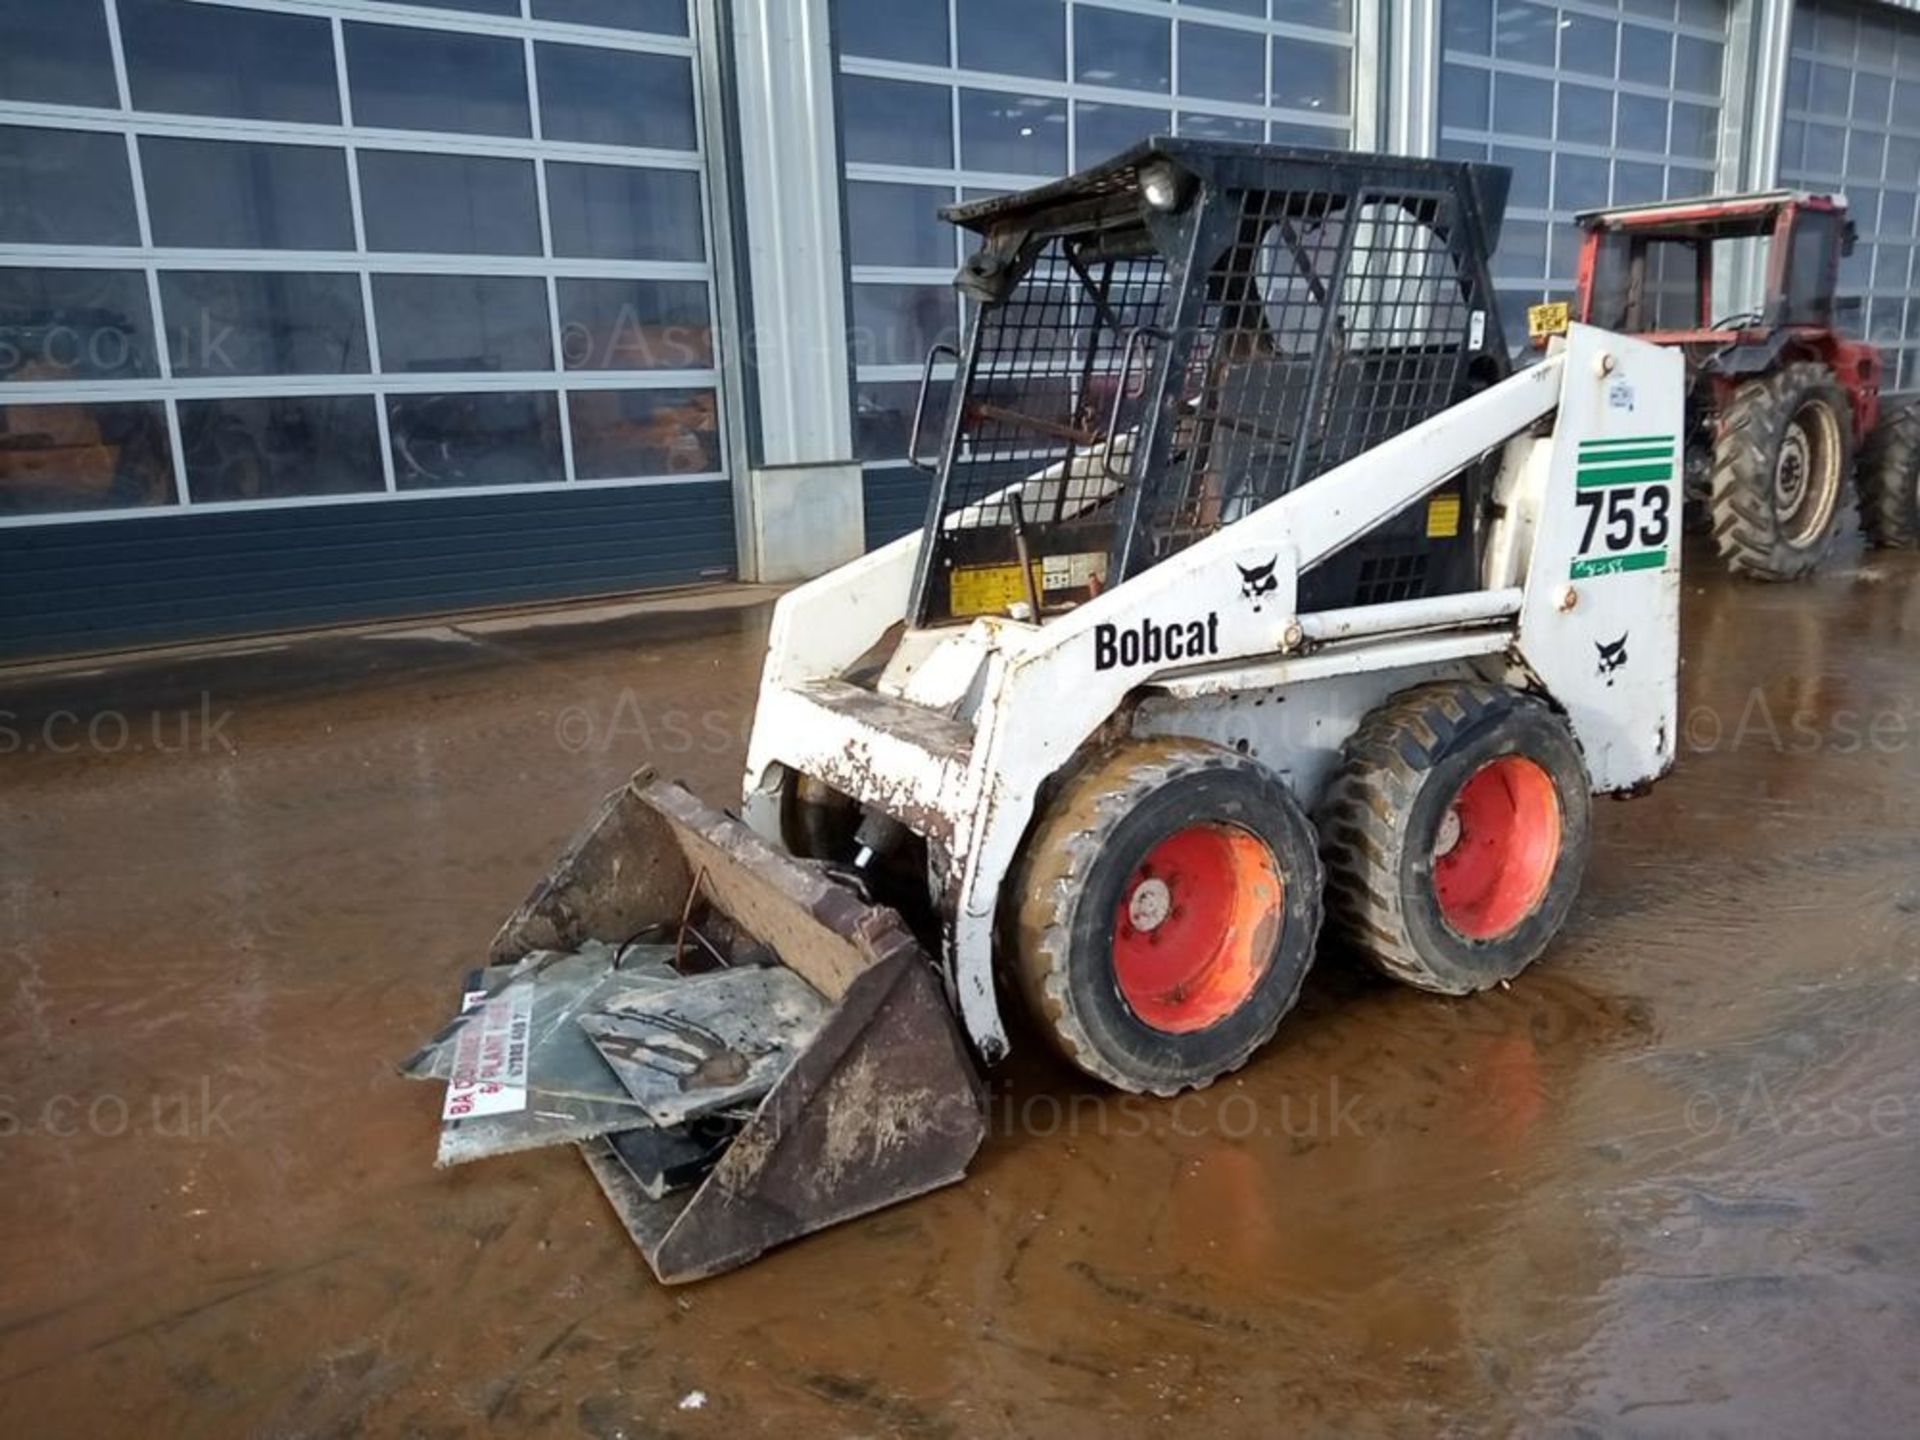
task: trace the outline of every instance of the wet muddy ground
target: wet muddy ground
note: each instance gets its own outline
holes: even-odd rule
[[[994,1080],[993,1136],[967,1184],[806,1241],[729,1278],[670,1292],[653,1283],[578,1161],[558,1151],[434,1172],[437,1093],[391,1068],[447,1014],[460,975],[594,800],[644,761],[731,800],[756,677],[764,609],[562,628],[423,632],[52,679],[0,679],[0,1435],[85,1435],[1114,1435],[1179,1424],[1187,1434],[1908,1435],[1920,1404],[1920,562],[1859,561],[1800,589],[1735,588],[1698,563],[1688,584],[1683,763],[1650,799],[1603,807],[1586,897],[1566,938],[1512,989],[1457,1003],[1390,986],[1329,952],[1276,1043],[1237,1078],[1174,1105],[1104,1097],[1026,1050]]]

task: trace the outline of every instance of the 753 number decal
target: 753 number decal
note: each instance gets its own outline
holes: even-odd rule
[[[1582,489],[1575,495],[1584,519],[1579,555],[1615,555],[1665,546],[1671,538],[1673,498],[1672,482],[1665,481],[1636,486],[1619,485],[1601,489]]]

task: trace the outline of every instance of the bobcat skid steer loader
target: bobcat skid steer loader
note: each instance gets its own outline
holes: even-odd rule
[[[776,605],[738,820],[646,776],[614,796],[499,937],[497,964],[650,934],[703,961],[668,970],[651,1005],[658,1043],[633,1042],[621,1058],[672,1062],[681,1096],[774,1061],[762,1094],[736,1104],[710,1166],[675,1191],[636,1185],[617,1134],[587,1140],[587,1159],[662,1280],[686,1280],[741,1264],[775,1243],[960,1178],[984,1134],[977,1070],[1008,1050],[1002,1003],[1015,999],[1065,1060],[1108,1085],[1165,1096],[1208,1083],[1252,1058],[1293,1005],[1328,918],[1347,946],[1413,986],[1457,996],[1513,978],[1548,947],[1570,913],[1588,853],[1591,796],[1638,792],[1670,768],[1676,736],[1682,359],[1676,352],[1575,324],[1533,368],[1512,372],[1486,269],[1505,203],[1505,171],[1455,163],[1157,138],[1078,177],[945,212],[980,241],[955,282],[972,303],[965,348],[928,357],[913,439],[935,450],[927,527],[788,594]],[[798,1029],[694,998],[739,968],[786,967],[821,1015]]]

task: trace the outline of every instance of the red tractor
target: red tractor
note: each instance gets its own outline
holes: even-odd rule
[[[1795,580],[1819,566],[1840,527],[1857,440],[1860,515],[1871,544],[1906,548],[1920,543],[1920,409],[1881,406],[1882,356],[1873,345],[1846,337],[1835,328],[1838,264],[1854,245],[1844,197],[1777,191],[1599,210],[1577,216],[1584,233],[1573,319],[1682,349],[1688,361],[1686,473],[1689,506],[1734,573],[1769,580]],[[1765,297],[1758,311],[1714,317],[1715,268],[1744,264],[1760,267]],[[1528,325],[1537,340],[1566,326],[1568,306],[1546,305],[1532,308]]]

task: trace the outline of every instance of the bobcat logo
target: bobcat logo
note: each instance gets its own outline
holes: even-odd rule
[[[1255,613],[1260,613],[1262,607],[1259,602],[1274,593],[1279,587],[1275,574],[1278,559],[1277,555],[1264,565],[1252,568],[1236,565],[1242,579],[1242,593],[1244,598],[1254,602]]]
[[[1629,636],[1624,634],[1618,641],[1607,644],[1595,643],[1598,654],[1598,674],[1605,679],[1609,689],[1615,684],[1615,674],[1628,663],[1629,657],[1627,648]]]

